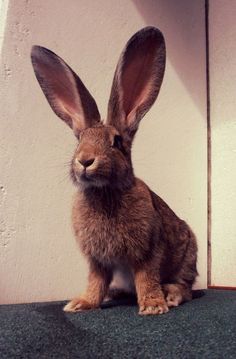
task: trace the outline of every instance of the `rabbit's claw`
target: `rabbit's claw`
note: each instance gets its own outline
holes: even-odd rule
[[[98,308],[97,307],[97,306],[91,304],[85,300],[81,298],[75,298],[65,305],[63,309],[66,312],[78,312],[85,311]]]
[[[167,305],[158,305],[154,306],[141,306],[139,310],[139,314],[142,315],[154,315],[167,313],[168,311],[169,310]]]

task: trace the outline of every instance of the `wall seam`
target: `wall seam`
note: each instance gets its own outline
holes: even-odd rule
[[[206,49],[206,94],[207,116],[207,167],[208,165],[207,172],[207,230],[207,285],[210,286],[212,281],[211,274],[212,265],[211,236],[212,213],[211,202],[211,174],[212,170],[211,163],[211,128],[210,95],[210,76],[209,53],[209,0],[205,0],[205,27]]]

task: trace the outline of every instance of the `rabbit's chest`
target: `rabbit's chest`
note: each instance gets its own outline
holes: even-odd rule
[[[77,203],[73,211],[73,222],[76,238],[80,245],[82,251],[86,256],[95,258],[99,261],[105,263],[113,263],[120,259],[126,258],[127,260],[136,261],[141,259],[149,251],[150,239],[153,229],[151,217],[152,217],[153,213],[150,208],[146,208],[146,211],[141,211],[137,205],[123,207],[112,216],[107,216],[107,214],[97,211],[95,211],[85,204]]]

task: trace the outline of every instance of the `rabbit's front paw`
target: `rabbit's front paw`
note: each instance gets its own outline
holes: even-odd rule
[[[90,303],[84,299],[82,298],[76,298],[72,300],[67,304],[65,306],[63,309],[65,312],[76,312],[89,310],[98,308],[98,306],[96,306]]]
[[[145,301],[139,308],[139,314],[142,315],[154,315],[166,313],[169,311],[167,304],[164,300],[156,299],[155,301],[153,298],[152,303],[148,303],[151,301],[149,299],[146,304]]]

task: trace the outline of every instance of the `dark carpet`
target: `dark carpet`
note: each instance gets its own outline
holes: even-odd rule
[[[93,311],[74,314],[67,314],[62,311],[63,302],[25,304],[21,305],[6,305],[0,306],[0,359],[23,358],[43,358],[47,359],[54,358],[60,359],[67,358],[89,358],[93,359],[100,358],[140,358],[144,359],[149,358],[179,358],[183,359],[198,358],[220,359],[225,358],[236,358],[236,291],[226,291],[209,290],[195,292],[195,299],[190,302],[173,309],[165,315],[144,317],[137,315],[138,309],[134,302],[119,302],[115,307],[107,303],[106,308]]]

